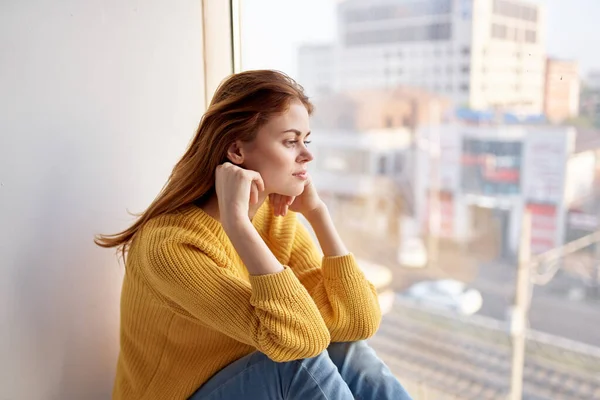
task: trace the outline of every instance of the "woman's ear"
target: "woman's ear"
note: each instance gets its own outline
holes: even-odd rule
[[[227,157],[230,162],[236,165],[239,165],[243,163],[244,159],[242,150],[239,141],[235,141],[235,142],[231,144],[227,150]]]

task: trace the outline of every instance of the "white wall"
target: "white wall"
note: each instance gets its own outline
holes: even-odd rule
[[[6,0],[0,6],[0,374],[0,399],[108,399],[111,393],[118,346],[118,304],[123,271],[112,251],[96,248],[92,241],[95,232],[112,233],[127,226],[131,220],[124,210],[141,211],[152,201],[194,132],[204,108],[204,87],[202,53],[201,1],[185,0],[169,2],[159,0],[17,1]]]

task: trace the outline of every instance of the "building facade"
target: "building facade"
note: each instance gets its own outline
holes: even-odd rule
[[[523,214],[528,211],[532,218],[532,253],[541,253],[564,243],[567,214],[571,204],[592,191],[594,176],[588,153],[577,153],[575,143],[577,133],[573,128],[546,126],[469,126],[455,124],[421,129],[418,133],[420,146],[417,150],[417,170],[415,199],[417,218],[425,234],[430,228],[429,219],[433,212],[439,215],[438,235],[470,244],[473,251],[482,251],[495,256],[510,258],[516,256]],[[427,145],[433,144],[440,147],[439,157],[432,157]],[[431,208],[435,201],[439,204],[436,208]]]
[[[308,88],[317,96],[320,91],[336,91],[352,89],[392,87],[403,85],[415,86],[448,96],[458,105],[480,110],[497,108],[531,114],[542,113],[545,63],[544,13],[541,6],[519,0],[378,0],[366,2],[359,0],[345,0],[338,5],[337,16],[338,35],[335,43],[330,46],[306,46],[301,49],[300,75]],[[329,52],[331,74],[313,71],[313,65],[324,58],[323,51]]]
[[[579,112],[580,85],[579,68],[576,62],[548,58],[546,64],[546,70],[544,100],[544,113],[550,122],[559,123],[571,118],[578,116]]]

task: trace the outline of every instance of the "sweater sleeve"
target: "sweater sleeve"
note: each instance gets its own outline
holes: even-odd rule
[[[355,341],[365,339],[374,335],[379,327],[381,320],[381,312],[376,289],[366,278],[356,261],[352,253],[343,256],[331,257],[321,257],[312,238],[301,222],[297,221],[292,249],[289,264],[291,269],[312,296],[329,330],[333,342]]]
[[[170,240],[166,240],[148,255],[149,265],[147,276],[149,282],[176,312],[183,312],[202,323],[238,341],[252,346],[273,360],[279,362],[314,357],[326,349],[330,342],[329,332],[313,300],[288,266],[279,273],[249,277],[249,283],[227,268],[217,264],[203,252],[194,246]]]

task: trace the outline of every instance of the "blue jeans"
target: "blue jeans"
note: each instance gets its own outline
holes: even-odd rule
[[[364,340],[355,342],[331,343],[327,350],[312,358],[279,363],[272,361],[262,353],[256,351],[228,365],[208,380],[189,400],[228,400],[245,398],[249,399],[324,400],[369,399],[388,400],[411,400],[410,396],[384,363],[379,359],[373,349]]]

